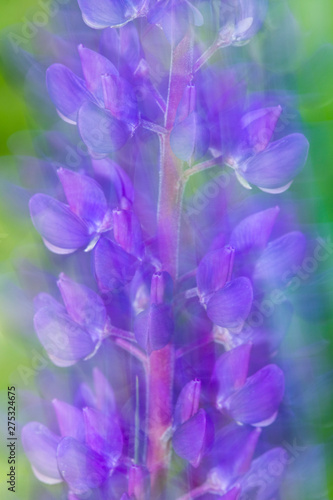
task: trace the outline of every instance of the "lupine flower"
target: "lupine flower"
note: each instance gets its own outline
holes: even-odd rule
[[[51,360],[58,366],[69,366],[81,359],[88,358],[93,355],[100,346],[106,332],[109,322],[103,301],[98,294],[84,285],[76,283],[63,274],[61,274],[57,283],[64,303],[64,306],[47,293],[40,293],[35,300],[36,313],[34,319],[35,329],[40,341],[46,350]]]
[[[118,464],[122,452],[123,442],[122,433],[118,423],[117,415],[113,412],[102,413],[99,408],[91,408],[87,407],[82,410],[63,401],[53,400],[53,405],[57,418],[59,430],[59,434],[55,434],[44,425],[37,422],[29,422],[22,430],[22,440],[24,449],[29,459],[34,473],[39,480],[48,484],[54,484],[65,480],[72,495],[80,495],[102,486]],[[95,369],[95,379],[108,385],[101,374]],[[105,395],[109,394],[110,388],[106,387]],[[108,406],[105,400],[104,408]],[[100,386],[98,391],[102,393]]]
[[[215,369],[215,378],[218,384],[218,388],[216,404],[219,409],[228,413],[234,420],[243,424],[249,424],[260,427],[270,425],[276,418],[278,409],[283,397],[284,391],[284,378],[282,370],[277,365],[268,365],[263,368],[250,377],[247,377],[251,348],[251,344],[244,344],[223,354],[217,361]]]
[[[253,297],[252,285],[249,279],[245,277],[239,277],[231,280],[231,276],[234,256],[234,251],[233,247],[228,246],[221,249],[214,250],[206,254],[199,264],[197,272],[197,278],[198,292],[201,302],[206,308],[208,317],[217,325],[231,329],[237,330],[241,328],[251,308]]]
[[[267,0],[222,0],[220,3],[220,29],[219,36],[224,43],[225,44],[242,45],[249,41],[257,32],[260,28],[265,18],[267,10]]]
[[[68,68],[60,64],[54,64],[47,71],[47,85],[50,96],[62,118],[70,123],[78,123],[80,133],[89,150],[103,156],[122,147],[127,141],[138,125],[139,116],[136,97],[129,83],[120,76],[115,66],[105,56],[79,45],[79,52],[85,80],[81,79]]]

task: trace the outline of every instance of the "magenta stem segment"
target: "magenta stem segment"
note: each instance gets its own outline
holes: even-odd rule
[[[160,177],[158,211],[157,217],[158,227],[158,242],[159,254],[162,270],[169,272],[175,282],[178,272],[178,245],[182,198],[182,190],[179,182],[182,171],[182,162],[173,154],[170,144],[170,132],[176,119],[177,109],[186,87],[191,80],[192,62],[192,45],[190,33],[183,38],[183,39],[172,51],[168,93],[165,117],[165,127],[169,134],[160,135]],[[148,450],[147,465],[150,472],[153,495],[157,496],[167,477],[170,459],[170,440],[165,439],[166,432],[172,426],[172,392],[174,373],[174,346],[170,344],[162,349],[151,353],[149,360],[148,383]]]

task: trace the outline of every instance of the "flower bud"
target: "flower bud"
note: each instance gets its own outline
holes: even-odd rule
[[[172,300],[173,290],[173,282],[171,277],[168,272],[163,271],[161,272],[155,272],[152,278],[151,285],[151,289],[150,296],[152,304],[161,304],[165,302],[169,302]]]

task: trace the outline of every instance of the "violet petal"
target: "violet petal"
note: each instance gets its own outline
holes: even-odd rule
[[[98,294],[86,286],[73,281],[62,272],[57,283],[67,310],[68,314],[71,318],[74,321],[89,332],[94,340],[97,341],[101,339],[103,334],[107,318],[104,302]]]
[[[74,406],[60,400],[54,399],[52,403],[56,413],[58,424],[60,431],[62,437],[72,437],[80,441],[84,441],[85,436],[84,423],[82,412]]]
[[[241,389],[230,396],[226,402],[225,406],[232,417],[238,422],[245,423],[261,427],[268,425],[275,420],[279,406],[282,400],[284,393],[284,376],[282,371],[277,365],[268,365],[249,377]]]
[[[39,480],[48,484],[55,484],[63,481],[58,469],[56,454],[57,448],[61,438],[52,432],[45,426],[37,422],[30,422],[23,427],[21,437],[24,450],[32,466],[34,473]]]
[[[55,247],[73,252],[77,249],[88,245],[90,237],[86,224],[73,213],[68,206],[47,195],[41,194],[36,194],[30,199],[29,206],[33,223],[36,229],[45,240]]]
[[[258,285],[268,284],[272,286],[280,284],[284,286],[295,274],[297,266],[301,264],[305,255],[306,247],[306,238],[301,232],[296,231],[285,234],[281,237],[270,242],[256,263],[253,275],[253,279]]]
[[[46,75],[46,82],[49,94],[53,103],[63,118],[70,123],[76,123],[78,111],[84,102],[93,99],[93,98],[88,90],[84,81],[73,73],[69,68],[61,64],[54,64],[48,68]]]
[[[102,222],[108,208],[106,199],[102,190],[96,181],[85,175],[65,169],[61,168],[58,171],[58,175],[65,192],[68,203],[72,212],[82,219],[88,224],[92,224],[97,229]]]
[[[244,277],[240,277],[233,280],[222,289],[213,294],[207,304],[207,314],[212,322],[220,326],[233,329],[237,329],[241,328],[249,313],[252,305],[253,295],[252,286],[250,280]]]
[[[218,383],[217,406],[222,407],[224,402],[232,392],[241,388],[246,382],[252,345],[250,344],[243,344],[235,348],[222,354],[216,362],[214,376]]]
[[[234,248],[227,246],[222,248],[208,252],[200,262],[197,271],[197,283],[199,294],[202,299],[209,298],[209,295],[224,287],[225,283],[230,280],[234,257]]]
[[[176,429],[172,439],[173,447],[177,455],[191,463],[191,466],[198,467],[203,456],[207,448],[207,444],[211,445],[211,428],[212,424],[204,409],[200,409],[196,414]],[[209,443],[206,441],[209,433]]]
[[[174,325],[170,306],[166,304],[151,304],[150,307],[136,316],[134,324],[134,334],[139,345],[150,355],[152,351],[161,349],[168,344],[173,333]]]
[[[76,323],[71,320],[69,316],[62,314],[48,307],[44,307],[37,312],[34,317],[34,323],[35,329],[40,341],[44,347],[52,361],[59,366],[64,366],[64,363],[73,364],[77,361],[86,357],[94,351],[95,345],[89,334]]]
[[[62,439],[58,446],[57,453],[58,466],[62,476],[69,486],[72,492],[76,494],[81,494],[85,493],[91,489],[99,487],[107,478],[109,471],[107,466],[103,457],[78,441],[70,437],[67,437]]]
[[[106,238],[101,238],[96,247],[94,253],[95,272],[100,290],[106,292],[119,288],[131,281],[135,273],[138,261],[135,257],[127,253],[123,249]]]
[[[230,237],[230,243],[235,249],[238,252],[248,251],[253,249],[258,250],[263,250],[266,246],[270,236],[277,217],[280,210],[277,206],[253,214],[242,220],[233,230]]]
[[[176,404],[174,414],[174,425],[178,426],[182,424],[193,416],[198,411],[200,398],[201,386],[201,381],[196,379],[191,381],[184,386],[179,395]]]
[[[105,455],[108,467],[113,468],[115,467],[121,455],[123,446],[123,438],[121,430],[115,416],[106,415],[92,408],[84,408],[83,413],[85,426],[86,444],[93,450],[101,455]]]
[[[240,173],[248,182],[261,188],[274,189],[283,187],[292,181],[297,174],[301,171],[305,164],[308,156],[309,144],[304,135],[295,133],[287,136],[277,141],[272,143],[263,151],[255,155],[247,161],[245,165],[241,167]]]
[[[120,121],[116,118],[108,111],[100,108],[91,102],[86,102],[81,107],[78,114],[78,125],[80,134],[83,140],[90,151],[102,155],[106,155],[120,149],[127,141],[130,135],[128,127],[126,123]]]

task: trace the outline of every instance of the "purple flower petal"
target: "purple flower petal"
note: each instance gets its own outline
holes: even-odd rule
[[[84,441],[85,437],[85,433],[83,416],[81,410],[65,402],[55,399],[52,402],[52,403],[55,410],[60,431],[62,437],[72,437],[80,441]]]
[[[174,413],[174,425],[178,426],[182,424],[193,416],[198,411],[200,398],[201,386],[201,381],[196,379],[191,381],[184,386],[177,400]]]
[[[255,451],[258,440],[261,434],[261,429],[258,428],[254,429],[249,426],[241,426],[234,424],[230,424],[222,429],[216,437],[212,451],[209,458],[214,466],[210,474],[218,480],[222,489],[227,489],[234,481],[238,477],[246,473],[250,467],[253,455]]]
[[[267,284],[271,286],[282,284],[284,287],[286,282],[290,280],[295,273],[295,268],[302,263],[305,255],[306,247],[306,237],[300,232],[296,231],[285,234],[281,237],[270,242],[256,263],[253,275],[253,280],[260,285]]]
[[[121,430],[115,416],[105,415],[97,410],[90,408],[85,408],[83,411],[85,427],[86,443],[90,448],[101,455],[105,455],[108,467],[113,468],[115,467],[121,455],[123,446],[123,438]]]
[[[124,79],[120,77],[111,75],[103,75],[102,80],[103,92],[105,108],[110,111],[113,116],[119,120],[129,123],[133,129],[138,123],[138,105],[135,93],[131,85]]]
[[[35,329],[40,341],[47,352],[51,360],[58,366],[67,366],[72,364],[81,359],[85,358],[94,352],[95,345],[89,334],[76,323],[71,320],[69,316],[62,314],[58,311],[48,307],[44,307],[37,312],[34,317],[34,323]]]
[[[57,453],[58,466],[63,478],[67,483],[74,494],[83,494],[94,488],[98,488],[107,478],[109,471],[107,466],[103,457],[83,444],[70,437],[67,437],[62,439],[58,446]]]
[[[68,313],[72,320],[88,331],[92,337],[96,342],[102,338],[107,318],[105,306],[103,301],[99,295],[89,288],[84,285],[79,284],[73,281],[62,272],[57,283]]]
[[[113,211],[114,235],[115,241],[128,253],[140,258],[142,257],[144,250],[142,234],[140,222],[132,210],[127,210],[117,209]]]
[[[214,432],[212,423],[204,410],[200,409],[196,414],[180,426],[175,432],[172,439],[173,447],[177,455],[191,463],[192,467],[198,467],[204,454],[210,447],[214,438],[213,437]]]
[[[241,328],[249,313],[252,305],[253,297],[253,292],[250,280],[244,277],[240,277],[233,280],[222,289],[213,294],[207,304],[207,314],[212,322],[220,326],[237,330]]]
[[[111,75],[118,75],[118,71],[114,65],[105,57],[97,52],[96,52],[85,47],[81,44],[78,48],[83,72],[87,87],[92,94],[94,94],[102,105],[104,101],[103,99],[102,76],[106,74]]]
[[[91,100],[93,97],[88,90],[84,81],[73,73],[69,68],[61,64],[54,64],[48,68],[46,75],[46,83],[50,97],[59,112],[64,119],[70,123],[76,123],[78,111],[84,102]]]
[[[270,236],[277,217],[280,210],[277,206],[263,211],[252,214],[241,221],[233,230],[230,237],[230,244],[234,247],[237,252],[242,252],[254,249],[257,250],[263,250],[266,246]]]
[[[272,143],[263,151],[255,155],[247,161],[241,166],[240,173],[248,182],[261,188],[274,189],[283,187],[292,181],[297,174],[301,171],[305,164],[308,156],[309,144],[304,135],[295,133],[287,136],[277,141]]]
[[[222,408],[224,402],[232,392],[241,388],[246,382],[252,345],[250,344],[243,344],[231,350],[226,352],[217,360],[215,368],[214,377],[218,381],[217,407]]]
[[[140,15],[142,10],[143,12],[148,0],[135,0],[131,1],[127,0],[114,0],[111,2],[108,0],[95,0],[93,5],[90,0],[78,0],[79,6],[82,12],[83,20],[90,28],[101,29],[109,27],[115,27],[123,25]]]
[[[102,190],[96,181],[85,175],[61,168],[58,171],[58,175],[66,196],[69,206],[73,213],[82,219],[88,224],[93,226],[97,230],[102,223],[108,208],[106,199]]]
[[[92,159],[92,165],[97,179],[103,186],[107,186],[109,203],[118,206],[123,197],[133,203],[134,197],[134,190],[132,182],[130,178],[124,170],[119,165],[109,158],[99,159],[101,160]]]
[[[272,137],[278,120],[281,114],[282,110],[281,106],[276,106],[278,107],[264,108],[248,112],[242,118],[241,122],[246,139],[246,146],[254,150],[254,152],[258,153],[266,149]]]
[[[226,246],[226,247],[211,251],[204,256],[199,265],[197,271],[197,284],[200,298],[206,302],[211,294],[223,288],[227,281],[229,281],[231,276],[234,257],[234,248],[230,246]]]
[[[240,481],[242,492],[241,499],[251,498],[255,495],[256,500],[270,500],[278,490],[285,471],[290,459],[287,452],[284,448],[274,448],[263,454],[253,461],[250,469],[244,477]]]
[[[96,276],[100,290],[105,292],[119,288],[131,281],[135,273],[138,261],[135,257],[129,254],[109,240],[103,237],[96,246],[94,253],[95,270]]]
[[[130,135],[128,127],[125,123],[118,120],[108,111],[100,108],[91,102],[85,102],[79,110],[78,119],[78,125],[80,134],[83,140],[90,151],[102,155],[106,155],[120,149],[127,141]]]
[[[209,144],[209,132],[203,121],[198,116],[196,112],[192,112],[189,116],[175,126],[172,131],[170,137],[170,142],[172,150],[177,157],[184,161],[188,161],[192,158],[196,160],[200,159],[207,151]]]
[[[42,292],[42,293],[38,294],[34,299],[34,304],[35,312],[44,307],[51,307],[54,311],[57,310],[62,314],[66,314],[66,310],[63,305],[53,298],[50,294]]]
[[[82,221],[72,212],[68,206],[47,195],[41,194],[36,194],[30,200],[29,205],[31,217],[34,225],[36,229],[44,239],[54,247],[61,249],[65,249],[68,253],[73,252],[79,248],[87,246],[90,240],[90,236],[86,224]]]
[[[31,464],[34,473],[39,480],[48,484],[55,484],[63,481],[59,472],[56,456],[57,447],[61,439],[61,438],[52,432],[45,426],[37,422],[30,422],[23,427],[21,436],[24,450]]]
[[[244,386],[238,391],[232,394],[226,402],[225,407],[233,418],[238,422],[245,423],[260,427],[268,425],[275,420],[279,406],[282,400],[284,393],[284,376],[282,371],[277,365],[268,365],[257,372],[248,378]]]
[[[150,355],[152,351],[161,349],[168,344],[173,333],[174,325],[170,306],[166,304],[152,304],[149,308],[137,315],[134,322],[134,334],[139,345]]]
[[[96,397],[96,408],[106,415],[110,415],[111,419],[116,410],[116,404],[114,392],[108,381],[101,371],[97,368],[94,368],[93,373],[94,386]]]

